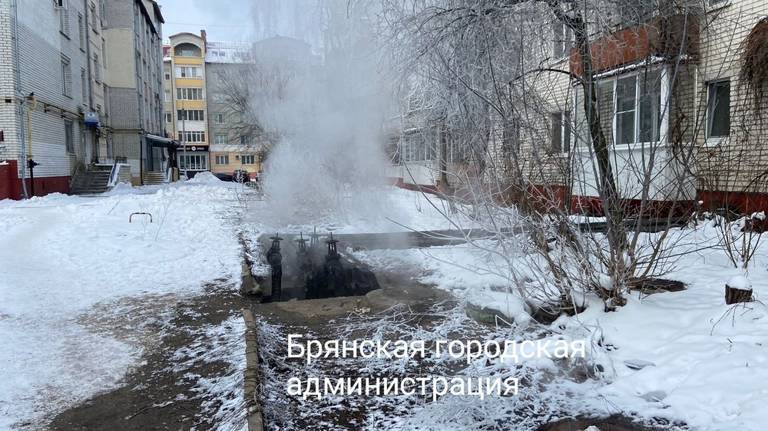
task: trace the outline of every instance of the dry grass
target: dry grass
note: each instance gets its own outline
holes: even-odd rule
[[[743,51],[741,60],[742,64],[740,76],[741,81],[746,84],[752,93],[756,108],[759,107],[764,94],[765,83],[768,82],[768,16],[758,22],[746,38],[743,45]]]

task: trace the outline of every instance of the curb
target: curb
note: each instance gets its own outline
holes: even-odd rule
[[[264,431],[264,425],[263,410],[261,404],[261,385],[259,373],[260,365],[255,320],[250,309],[243,309],[242,312],[246,327],[245,335],[246,341],[246,368],[244,374],[244,393],[248,430],[251,431]]]

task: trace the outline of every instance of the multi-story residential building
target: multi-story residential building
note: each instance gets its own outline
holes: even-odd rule
[[[162,67],[162,26],[164,20],[158,4],[151,0],[133,0],[129,1],[105,0],[103,32],[106,52],[101,53],[105,60],[104,84],[109,114],[106,122],[111,138],[106,146],[106,153],[102,157],[108,163],[120,162],[129,164],[133,184],[143,183],[143,176],[148,172],[164,171],[167,166],[166,148],[169,144],[164,135],[164,123],[162,99],[163,90]]]
[[[103,1],[91,0],[60,0],[40,2],[0,0],[0,98],[0,198],[18,198],[24,195],[39,195],[55,192],[69,193],[70,180],[77,169],[99,160],[101,147],[105,141],[104,130],[101,125],[106,113],[102,83],[103,75],[103,37],[101,33]]]
[[[166,84],[164,96],[164,114],[163,119],[167,130],[181,145],[178,150],[179,168],[180,172],[188,177],[193,177],[196,173],[210,170],[207,97],[206,82],[206,33],[202,30],[200,36],[190,33],[180,33],[170,36],[170,44],[163,48],[164,56],[163,79]]]
[[[634,13],[628,18],[617,13],[613,27],[605,27],[590,41],[600,125],[609,147],[611,168],[621,197],[630,207],[651,210],[673,206],[685,210],[700,201],[706,209],[726,208],[743,214],[768,210],[768,182],[764,173],[768,168],[764,111],[768,99],[758,88],[765,88],[766,82],[753,83],[745,81],[744,68],[767,60],[744,53],[750,43],[764,43],[763,39],[749,40],[767,29],[768,3],[756,0],[733,0],[729,1],[683,1],[640,4],[631,3]],[[576,49],[559,49],[562,59],[550,61],[549,65],[569,72],[573,79],[562,73],[550,73],[543,77],[539,92],[545,101],[542,107],[549,119],[542,135],[549,143],[546,157],[530,157],[541,143],[521,138],[521,155],[538,167],[530,182],[541,189],[554,190],[572,210],[602,214],[600,194],[601,174],[595,167],[595,154],[588,142],[583,91],[579,82],[584,76],[580,55]]]
[[[0,198],[18,198],[26,195],[56,192],[84,192],[105,190],[114,173],[115,163],[123,162],[130,167],[134,183],[139,184],[142,170],[154,170],[163,156],[161,150],[153,149],[152,142],[162,134],[161,109],[161,25],[163,21],[158,4],[151,0],[54,0],[37,2],[2,0],[0,4],[0,56],[0,86],[4,103],[0,108]],[[88,178],[94,172],[96,184]]]
[[[208,99],[208,128],[211,141],[210,151],[211,163],[211,171],[215,173],[234,174],[235,171],[245,171],[253,178],[261,172],[265,146],[265,136],[260,133],[254,133],[254,128],[248,125],[238,107],[232,106],[234,99],[239,96],[231,92],[243,85],[256,85],[246,81],[255,67],[252,44],[244,43],[209,42],[206,51],[206,84]]]
[[[589,31],[593,70],[599,126],[606,138],[610,157],[610,167],[620,195],[629,212],[675,208],[686,211],[699,202],[709,209],[727,208],[744,214],[768,209],[768,138],[765,126],[768,102],[765,80],[749,83],[745,68],[762,69],[768,58],[762,51],[745,52],[751,46],[765,46],[759,35],[768,33],[768,3],[756,0],[684,0],[665,2],[626,2],[627,8],[610,8],[611,3],[589,2],[605,19]],[[482,182],[501,182],[512,176],[522,176],[531,194],[543,194],[571,210],[603,215],[600,185],[606,180],[598,168],[591,133],[587,129],[582,81],[585,77],[579,52],[574,47],[571,30],[557,21],[547,5],[531,3],[520,7],[542,7],[535,16],[543,17],[537,25],[526,25],[520,63],[527,68],[512,76],[525,76],[526,105],[524,110],[517,99],[511,117],[503,119],[491,113],[487,133],[480,134],[485,141],[476,146],[485,150]],[[430,174],[419,175],[413,180],[435,187],[447,166],[437,161],[450,158],[442,139],[429,139],[434,149],[426,148],[421,139],[407,139],[412,131],[405,127],[398,142],[403,181],[421,165],[430,165]],[[520,88],[512,87],[503,89],[513,95]],[[423,131],[437,122],[415,128]],[[526,116],[516,117],[519,111],[527,111]]]

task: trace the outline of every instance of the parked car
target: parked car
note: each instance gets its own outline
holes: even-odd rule
[[[234,181],[234,178],[232,174],[224,173],[214,173],[214,176],[218,178],[219,180],[224,181],[230,182]]]

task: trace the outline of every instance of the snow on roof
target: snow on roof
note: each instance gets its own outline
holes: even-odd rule
[[[205,61],[211,63],[248,63],[253,61],[252,48],[252,44],[244,42],[207,42]]]

